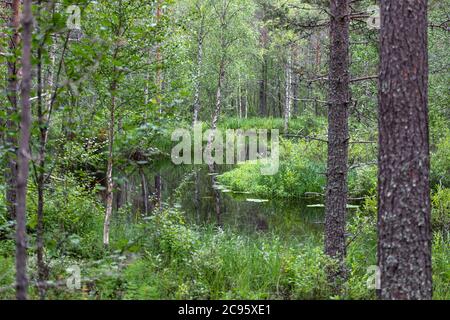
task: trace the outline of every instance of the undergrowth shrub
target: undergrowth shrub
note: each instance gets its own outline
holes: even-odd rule
[[[45,195],[44,217],[45,241],[45,247],[51,256],[53,254],[76,255],[81,257],[96,256],[102,249],[101,238],[104,212],[104,208],[100,200],[94,192],[79,184],[72,177],[67,177],[65,182],[54,181],[52,188],[47,189]],[[28,211],[28,227],[33,238],[37,225],[37,202],[35,185],[29,184]]]

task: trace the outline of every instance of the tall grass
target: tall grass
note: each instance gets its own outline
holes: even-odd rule
[[[244,119],[227,117],[222,120],[218,126],[222,129],[240,129],[244,130],[255,129],[277,129],[284,133],[284,119],[278,118],[252,118]],[[290,119],[289,124],[289,133],[299,133],[303,135],[308,135],[321,129],[326,127],[326,118],[307,116],[309,117],[302,117]]]

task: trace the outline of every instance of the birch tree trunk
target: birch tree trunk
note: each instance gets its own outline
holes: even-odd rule
[[[106,191],[106,210],[104,223],[103,238],[103,243],[105,247],[109,247],[110,237],[110,226],[112,214],[113,206],[113,187],[114,189],[112,171],[113,173],[113,149],[115,134],[115,119],[116,97],[117,83],[115,79],[113,79],[110,88],[111,99],[110,114],[108,136],[108,152],[107,167],[106,182],[107,186]],[[115,78],[116,69],[114,67],[113,76]]]
[[[197,67],[196,65],[197,70],[195,78],[194,108],[193,115],[193,125],[198,121],[199,114],[201,107],[200,95],[201,91],[201,81],[203,61],[203,45],[205,34],[205,19],[204,14],[201,19],[201,23],[197,38]]]
[[[219,71],[218,84],[217,84],[215,100],[215,108],[213,114],[211,125],[211,130],[213,131],[217,129],[218,122],[220,117],[222,102],[222,87],[225,80],[225,58],[223,55],[220,62]],[[206,155],[211,155],[213,138],[214,138],[213,133],[208,136],[206,150]],[[214,166],[211,160],[212,159],[208,159],[208,165],[211,173],[214,172]]]
[[[289,128],[289,122],[291,114],[292,102],[292,58],[290,50],[288,53],[287,61],[285,67],[285,95],[284,118],[284,132],[287,133]]]
[[[37,188],[38,194],[36,235],[37,249],[38,280],[41,284],[38,286],[40,298],[45,300],[45,293],[46,289],[43,283],[47,280],[48,274],[47,266],[44,260],[44,213],[45,199],[44,195],[45,189],[45,184],[47,179],[46,174],[46,161],[45,161],[48,136],[53,105],[55,103],[57,94],[57,88],[54,89],[54,95],[51,94],[53,87],[53,70],[55,66],[55,49],[53,44],[49,51],[51,64],[44,80],[43,73],[42,55],[44,43],[40,43],[37,52],[38,57],[37,76],[37,112],[39,128],[39,147],[37,163]],[[63,59],[65,54],[68,42],[66,41],[63,48],[60,66],[58,72],[58,77],[61,71]],[[39,2],[39,15],[41,15],[42,9],[42,1]],[[45,9],[51,10],[51,6]],[[70,35],[68,33],[67,39],[68,41]],[[44,91],[47,91],[45,97],[44,96]],[[38,26],[40,33],[41,31],[40,26]]]

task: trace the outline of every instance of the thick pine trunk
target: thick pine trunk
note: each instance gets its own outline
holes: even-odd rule
[[[21,94],[22,109],[21,113],[20,132],[20,138],[18,154],[17,196],[16,219],[16,298],[24,301],[27,297],[27,291],[28,283],[26,271],[27,259],[26,218],[26,200],[30,158],[29,149],[31,122],[31,110],[30,95],[32,78],[31,53],[31,47],[33,26],[32,7],[32,0],[24,0],[23,4],[22,33],[23,44],[22,55],[22,66],[23,74]]]
[[[347,175],[349,134],[348,130],[349,82],[349,0],[330,0],[331,8],[330,42],[329,98],[328,123],[328,150],[325,227],[325,253],[329,256],[336,259],[338,263],[337,270],[330,271],[330,279],[337,284],[341,280],[345,278],[345,267],[346,243],[345,232],[347,197]]]
[[[427,0],[397,1],[382,0],[381,5],[381,61],[379,97],[379,154],[378,261],[381,273],[381,283],[380,298],[385,299],[431,299],[432,295],[430,203],[429,172],[430,168],[428,114],[427,98],[428,94],[427,15]]]

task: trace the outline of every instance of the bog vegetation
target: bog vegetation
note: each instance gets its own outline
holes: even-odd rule
[[[27,89],[22,78],[27,39],[19,18],[26,22],[28,0],[1,1],[0,14],[0,68],[2,73],[0,107],[0,299],[27,298],[34,299],[376,299],[375,281],[377,261],[378,167],[378,121],[377,78],[380,53],[376,13],[369,10],[375,1],[225,0],[195,0],[45,1],[33,2],[32,13],[34,20],[31,44],[30,143],[23,147],[24,110],[20,93]],[[430,173],[432,285],[434,299],[450,299],[450,99],[448,87],[449,41],[448,20],[450,1],[428,1],[428,48],[429,62],[428,103],[430,146]],[[347,180],[344,263],[324,251],[326,196],[331,194],[326,181],[332,177],[328,151],[332,146],[333,132],[328,112],[330,105],[329,82],[333,87],[334,75],[329,73],[333,48],[330,44],[330,4],[341,3],[349,10],[349,100],[344,103],[348,116],[348,142]],[[277,175],[263,176],[258,161],[218,166],[173,164],[170,157],[172,147],[171,134],[176,128],[191,128],[196,121],[202,121],[206,129],[280,129],[280,166]],[[17,178],[25,160],[29,163],[24,217],[20,212]],[[15,273],[19,232],[26,234],[26,264],[22,264],[27,283]],[[345,278],[330,280],[330,269],[339,272],[345,264]]]

